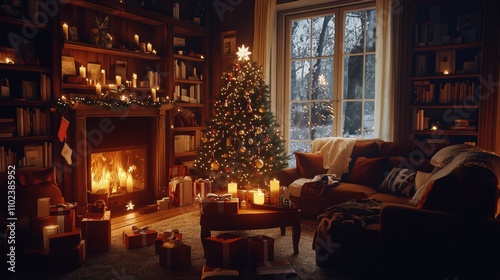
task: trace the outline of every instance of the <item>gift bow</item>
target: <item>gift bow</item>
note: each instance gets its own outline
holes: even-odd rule
[[[227,201],[231,200],[232,196],[232,194],[217,195],[217,194],[210,193],[206,195],[208,200],[217,201]]]
[[[132,229],[134,234],[141,233],[146,233],[146,231],[147,231],[149,227],[147,226],[141,227],[143,228],[138,228],[138,227],[134,225],[133,227],[132,225]]]

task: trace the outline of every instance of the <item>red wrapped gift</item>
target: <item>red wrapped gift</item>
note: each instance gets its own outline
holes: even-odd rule
[[[212,192],[212,182],[208,180],[205,180],[199,179],[195,181],[195,195],[200,195],[201,198],[205,198],[208,194]]]
[[[228,269],[214,268],[206,266],[203,266],[202,271],[202,275],[201,279],[204,280],[204,279],[215,280],[224,280],[239,279],[239,272],[238,270]]]
[[[73,232],[68,232],[56,234],[49,235],[48,240],[49,238],[49,249],[58,249],[71,248],[76,246],[80,243],[81,237],[81,232],[79,231],[71,231]]]
[[[266,236],[260,235],[248,238],[249,263],[254,266],[259,262],[270,261],[274,261],[274,238]]]
[[[214,198],[208,197],[203,200],[201,204],[202,209],[201,209],[203,213],[217,214],[226,213],[238,213],[239,209],[239,199],[237,198],[225,199]]]
[[[191,266],[191,247],[185,244],[180,244],[179,245],[180,241],[176,242],[169,242],[164,243],[159,249],[159,263],[162,268],[171,269],[181,269],[186,268]]]
[[[159,254],[159,249],[165,242],[164,234],[162,233],[158,233],[157,237],[155,241],[155,254]]]
[[[188,176],[189,174],[189,169],[187,166],[183,165],[175,165],[169,168],[169,178],[171,179],[175,177],[181,177]]]
[[[247,241],[238,235],[230,234],[221,234],[221,235],[209,237],[205,239],[205,249],[206,265],[210,267],[229,268],[241,268],[246,262],[246,258],[241,256],[247,256]]]
[[[106,211],[103,213],[87,213],[85,217],[81,220],[82,231],[82,235],[84,239],[86,239],[88,251],[90,253],[94,253],[109,252],[111,245],[111,230],[110,215],[110,211]]]
[[[70,248],[63,248],[51,249],[49,254],[51,263],[53,268],[57,270],[61,270],[66,271],[75,269],[81,266],[81,264],[85,261],[86,257],[86,251],[85,240],[81,240],[78,244]]]
[[[155,241],[157,237],[157,231],[153,229],[143,229],[145,230],[131,231],[123,231],[123,243],[127,249],[134,249],[149,245],[155,244]]]
[[[49,216],[41,217],[32,217],[30,226],[31,228],[31,240],[37,242],[41,242],[43,239],[43,227],[50,225],[59,225],[59,232],[71,232],[75,230],[75,213],[74,209],[70,209],[72,210],[66,215]]]
[[[269,279],[296,279],[297,275],[295,271],[288,261],[284,260],[282,261],[261,262],[257,263],[256,272],[258,279],[266,280]]]
[[[172,206],[182,206],[191,205],[193,202],[193,183],[190,178],[186,178],[176,177],[169,182],[169,186],[170,200]]]

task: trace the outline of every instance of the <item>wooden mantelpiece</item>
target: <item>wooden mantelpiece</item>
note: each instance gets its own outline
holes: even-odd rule
[[[87,190],[89,186],[89,171],[90,150],[104,144],[110,147],[110,142],[122,147],[128,141],[142,140],[147,139],[150,149],[148,163],[148,183],[147,190],[139,194],[135,199],[147,203],[153,203],[159,196],[159,187],[167,184],[167,175],[165,171],[168,167],[166,140],[167,111],[173,108],[173,106],[164,106],[159,109],[146,109],[141,107],[131,108],[116,111],[99,108],[81,104],[73,108],[75,118],[74,122],[75,128],[74,137],[75,141],[73,149],[76,153],[74,165],[74,195],[79,207],[79,214],[85,213],[87,202]],[[124,125],[126,134],[124,135]]]

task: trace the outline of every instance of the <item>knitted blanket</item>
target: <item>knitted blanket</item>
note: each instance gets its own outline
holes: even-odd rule
[[[328,137],[324,138],[318,138],[313,140],[312,147],[312,152],[322,151],[323,157],[323,167],[328,170],[327,174],[333,174],[340,178],[344,172],[345,173],[348,172],[349,163],[351,158],[352,151],[357,140],[356,138]]]

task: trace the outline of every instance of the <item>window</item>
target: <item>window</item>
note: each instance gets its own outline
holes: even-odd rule
[[[375,101],[375,33],[376,13],[374,5],[340,7],[283,15],[283,34],[285,50],[284,57],[285,67],[283,67],[285,109],[283,114],[288,121],[283,124],[289,152],[300,151],[310,151],[312,141],[316,138],[334,136],[365,138],[373,138]],[[289,166],[296,166],[293,158]]]

